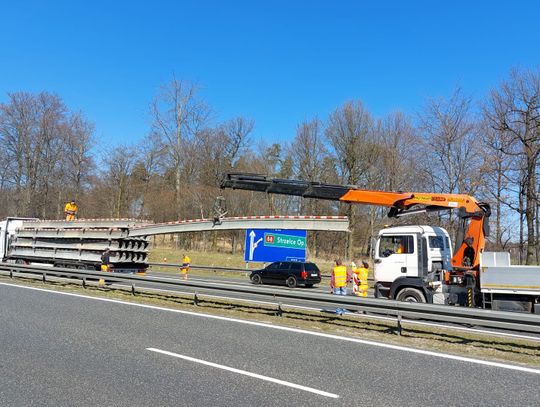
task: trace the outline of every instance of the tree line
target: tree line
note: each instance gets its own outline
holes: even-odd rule
[[[515,69],[481,100],[475,100],[459,87],[446,97],[427,99],[414,115],[396,111],[384,117],[375,117],[361,100],[351,100],[336,108],[325,118],[316,117],[298,124],[294,137],[286,144],[254,139],[255,122],[241,115],[216,124],[210,106],[202,99],[196,84],[174,78],[162,87],[149,106],[151,125],[145,138],[138,143],[117,146],[105,154],[100,154],[93,123],[81,113],[72,111],[57,94],[19,92],[9,93],[5,102],[0,105],[0,216],[27,216],[45,218],[62,218],[63,204],[72,198],[78,201],[82,218],[112,218],[129,217],[162,221],[212,217],[215,196],[225,195],[229,215],[278,214],[347,214],[351,220],[352,232],[347,238],[329,233],[311,233],[309,250],[314,255],[339,254],[350,258],[369,250],[371,236],[389,221],[383,208],[240,191],[219,190],[219,182],[227,172],[249,172],[284,178],[294,178],[387,191],[418,191],[468,194],[492,204],[492,235],[489,240],[490,249],[498,250],[515,249],[520,262],[528,264],[540,261],[538,185],[540,142],[540,70]],[[416,216],[406,222],[441,225],[454,234],[458,225],[455,213]],[[241,240],[238,232],[223,233],[234,251]],[[201,238],[184,235],[181,245],[201,246]],[[210,244],[216,248],[219,239],[215,234]]]

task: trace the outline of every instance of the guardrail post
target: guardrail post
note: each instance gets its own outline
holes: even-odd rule
[[[194,294],[194,305],[197,306],[199,305],[198,293],[196,291]]]
[[[43,273],[42,278],[42,282],[46,282],[46,273]]]
[[[131,293],[134,297],[136,294],[136,289],[135,284],[132,283],[131,286]]]
[[[10,269],[10,278],[13,278],[13,271],[14,270]]]
[[[86,285],[86,277],[83,277],[82,282],[83,289],[84,288],[86,289],[87,288]]]
[[[283,310],[281,306],[282,305],[280,301],[278,304],[278,308],[276,314],[276,316],[282,317],[283,313]]]
[[[468,287],[467,290],[467,307],[472,308],[474,307],[473,287]]]
[[[397,319],[397,327],[396,331],[399,337],[400,336],[402,335],[402,317],[400,312],[398,312]]]

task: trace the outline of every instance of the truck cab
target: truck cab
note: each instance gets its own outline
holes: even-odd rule
[[[452,248],[448,233],[444,228],[428,226],[396,226],[382,229],[379,233],[373,246],[373,254],[375,289],[375,296],[395,299],[422,302],[432,302],[433,298],[430,291],[426,289],[425,279],[431,273],[441,269],[451,269]]]

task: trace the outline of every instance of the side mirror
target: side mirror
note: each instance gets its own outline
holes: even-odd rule
[[[370,255],[371,259],[374,259],[375,255],[376,239],[372,237],[371,239],[370,250]]]

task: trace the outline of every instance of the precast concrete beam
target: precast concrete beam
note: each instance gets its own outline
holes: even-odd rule
[[[196,232],[226,230],[265,229],[288,229],[324,231],[349,232],[349,221],[347,217],[343,216],[249,216],[245,217],[239,217],[223,218],[217,223],[210,219],[200,219],[172,222],[135,227],[130,229],[129,236],[132,237],[179,233],[186,232]]]

